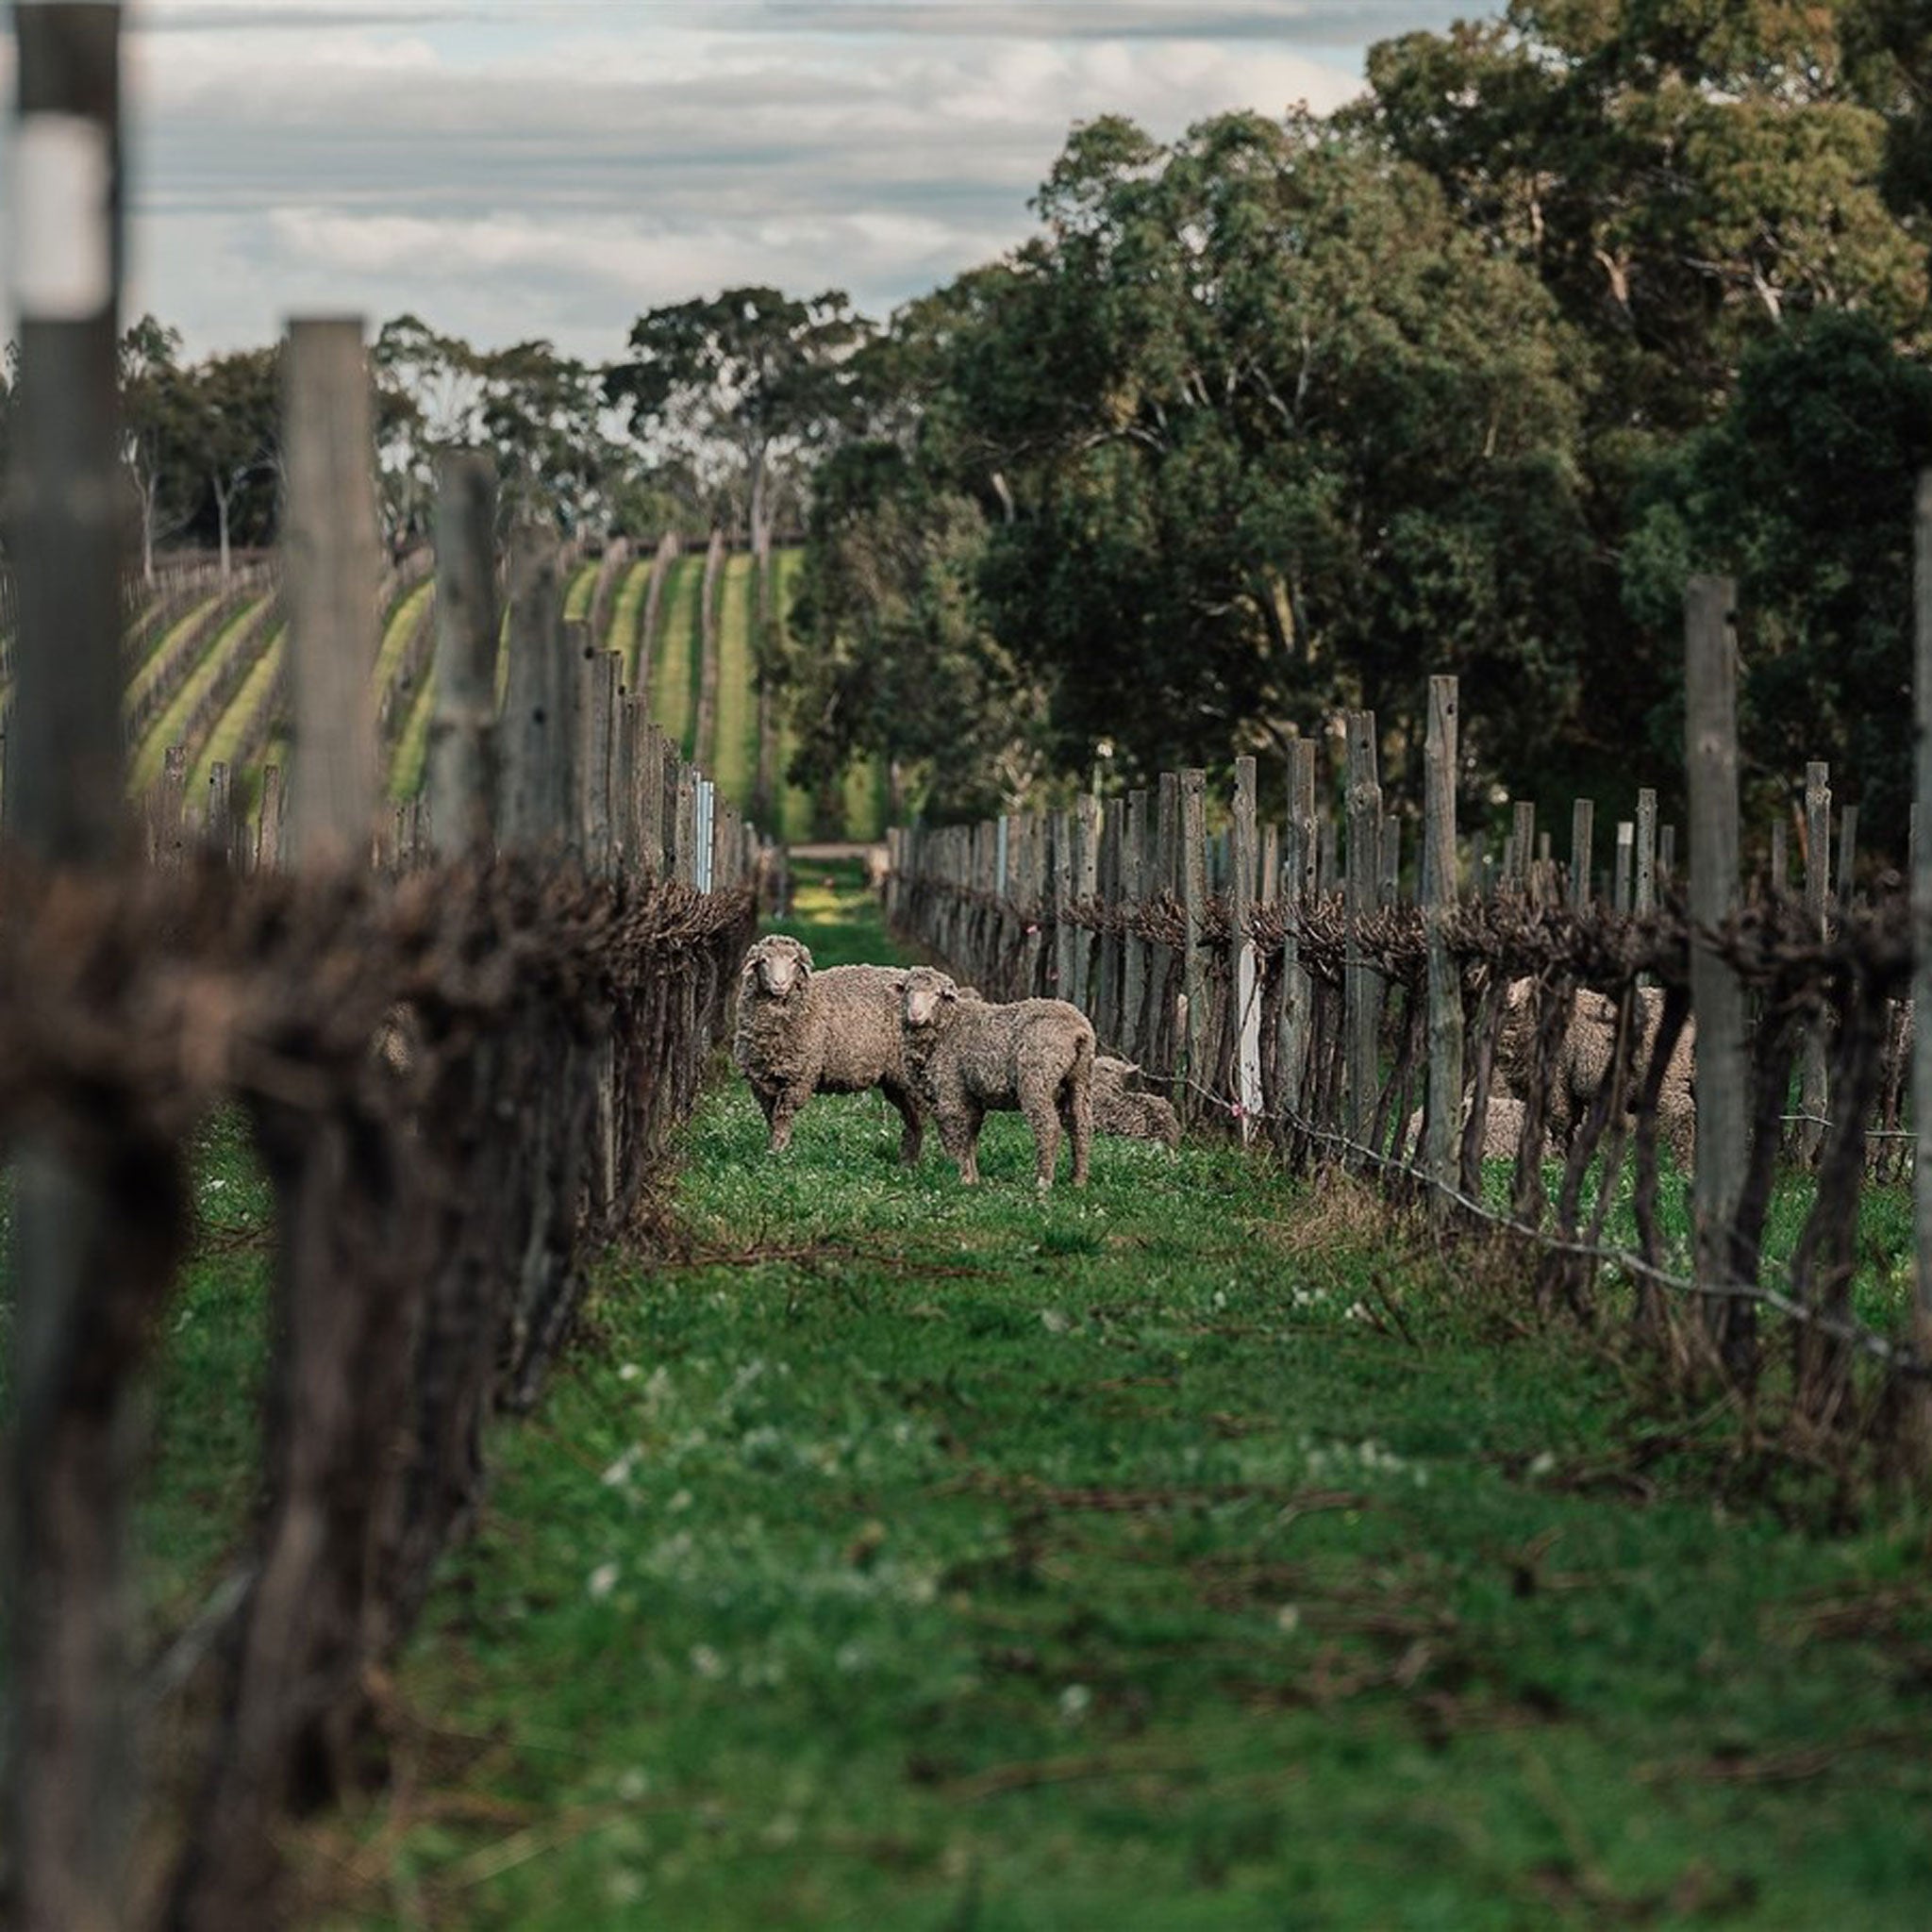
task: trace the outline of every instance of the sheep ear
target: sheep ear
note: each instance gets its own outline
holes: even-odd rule
[[[957,1001],[959,996],[958,987],[948,984],[941,991],[941,997],[948,1001]]]

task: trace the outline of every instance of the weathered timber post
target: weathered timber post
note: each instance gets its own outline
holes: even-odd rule
[[[1914,1191],[1916,1342],[1922,1357],[1932,1357],[1932,835],[1925,829],[1932,824],[1932,470],[1926,470],[1918,480],[1915,524],[1915,678],[1917,724],[1911,880],[1913,947],[1913,998],[1916,1020],[1913,1047]]]
[[[1441,1191],[1458,1185],[1464,1048],[1461,974],[1447,942],[1447,926],[1457,906],[1456,777],[1457,769],[1458,682],[1455,676],[1431,676],[1424,756],[1424,841],[1422,869],[1423,900],[1427,949],[1428,1051],[1426,1171]],[[1448,1192],[1435,1193],[1431,1209],[1440,1220],[1452,1207]],[[1588,823],[1583,826],[1583,873],[1588,876]]]
[[[1739,1282],[1732,1235],[1748,1156],[1749,1127],[1744,1000],[1740,980],[1717,950],[1716,934],[1740,903],[1740,861],[1735,642],[1731,627],[1734,586],[1728,578],[1697,575],[1687,588],[1687,762],[1691,820],[1690,891],[1691,994],[1697,1044],[1697,1099],[1692,1204],[1697,1277],[1709,1287],[1749,1286]],[[1729,1373],[1749,1374],[1756,1357],[1755,1307],[1741,1296],[1708,1303],[1708,1324]]]
[[[1374,715],[1354,710],[1346,715],[1348,764],[1344,997],[1347,1102],[1346,1133],[1357,1148],[1366,1148],[1372,1129],[1379,1090],[1380,977],[1366,961],[1363,932],[1376,899],[1378,836],[1383,799],[1378,782]]]
[[[1234,953],[1232,979],[1235,1027],[1236,1095],[1242,1143],[1251,1142],[1264,1108],[1261,1074],[1260,961],[1254,935],[1257,828],[1257,765],[1252,756],[1236,758],[1231,844],[1231,944]]]
[[[1641,788],[1638,792],[1636,829],[1635,910],[1641,916],[1655,912],[1657,904],[1657,791],[1650,788]]]
[[[305,867],[366,863],[376,793],[375,738],[371,672],[375,647],[374,610],[379,564],[373,469],[373,417],[361,327],[358,320],[325,319],[291,324],[284,367],[286,508],[282,555],[294,727],[289,806],[296,863]]]
[[[561,625],[558,546],[554,534],[525,524],[511,533],[508,565],[510,667],[503,718],[503,788],[498,841],[507,849],[566,851],[575,847],[577,817],[574,787],[577,681],[575,665],[567,652]]]
[[[1570,864],[1569,899],[1572,909],[1580,913],[1589,908],[1592,895],[1593,803],[1591,799],[1580,797],[1574,801]]]
[[[494,681],[500,621],[496,606],[494,543],[496,473],[493,458],[478,450],[451,450],[439,457],[437,473],[435,621],[438,628],[427,756],[431,842],[447,858],[489,850],[498,783]]]
[[[1124,823],[1119,890],[1121,904],[1130,919],[1138,916],[1149,895],[1147,852],[1151,833],[1148,791],[1141,788],[1128,792]],[[1129,1058],[1139,1062],[1149,1050],[1143,1027],[1149,956],[1148,942],[1130,926],[1123,939],[1121,1050]]]
[[[1512,806],[1512,825],[1508,869],[1508,878],[1527,894],[1533,893],[1536,858],[1536,808],[1533,801],[1515,801]]]
[[[1209,1023],[1206,964],[1201,950],[1201,932],[1208,896],[1205,814],[1206,772],[1194,767],[1180,773],[1178,846],[1177,858],[1183,923],[1182,981],[1187,1004],[1185,1118],[1199,1118],[1207,1100],[1212,1070],[1208,1063]]]
[[[1074,818],[1074,842],[1071,866],[1071,902],[1091,909],[1099,891],[1100,801],[1091,793],[1082,793],[1076,801]],[[1092,964],[1096,935],[1082,924],[1073,928],[1071,951],[1072,974],[1070,985],[1061,988],[1061,995],[1091,1014],[1093,995]]]
[[[1312,985],[1307,972],[1300,965],[1300,936],[1297,920],[1313,903],[1319,861],[1319,839],[1315,801],[1317,747],[1313,739],[1296,738],[1289,744],[1287,817],[1285,822],[1283,895],[1286,905],[1281,998],[1276,1044],[1276,1110],[1291,1118],[1299,1113],[1312,1008]]]
[[[1630,821],[1620,821],[1616,824],[1612,892],[1612,908],[1620,917],[1631,912],[1634,874],[1635,824]]]
[[[1841,923],[1852,910],[1855,893],[1856,860],[1859,809],[1857,805],[1848,804],[1840,808],[1839,839],[1833,874],[1837,919]]]
[[[581,823],[586,869],[594,876],[609,876],[615,870],[617,852],[617,824],[613,807],[619,662],[615,654],[594,649],[587,625],[574,624],[565,627],[579,657],[582,740]]]
[[[1831,799],[1828,763],[1813,760],[1807,764],[1804,801],[1806,842],[1805,862],[1805,910],[1810,934],[1821,941],[1827,936],[1830,905],[1829,843]],[[1808,1030],[1801,1058],[1800,1114],[1795,1141],[1798,1157],[1807,1167],[1815,1165],[1823,1142],[1828,1102],[1827,1051],[1824,1018]]]
[[[1788,833],[1783,817],[1777,817],[1771,824],[1769,842],[1769,885],[1773,897],[1782,899],[1788,891],[1789,880]]]
[[[274,765],[264,766],[261,775],[261,791],[257,824],[255,869],[258,872],[275,872],[281,868],[284,832],[284,793],[280,767]]]
[[[1104,1044],[1119,1052],[1124,1034],[1122,995],[1125,946],[1124,936],[1115,924],[1122,902],[1126,800],[1118,796],[1108,799],[1103,806],[1098,871],[1098,895],[1101,906],[1109,916],[1108,926],[1098,937],[1098,964],[1095,1008]]]
[[[138,1750],[126,1691],[132,1616],[124,1573],[125,1510],[140,1456],[136,1378],[154,1312],[167,1293],[182,1234],[182,1180],[172,1150],[128,1132],[118,1139],[113,1177],[36,1138],[15,1153],[12,1242],[14,1298],[8,1489],[10,1898],[14,1924],[27,1932],[103,1932],[125,1924],[126,1855]],[[19,319],[20,375],[7,496],[18,617],[6,791],[6,826],[21,847],[48,868],[106,869],[127,847],[121,693],[121,495],[115,366],[122,255],[118,7],[39,5],[16,8],[18,114],[11,147],[12,302]]]

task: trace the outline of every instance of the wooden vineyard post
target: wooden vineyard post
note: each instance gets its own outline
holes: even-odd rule
[[[128,1129],[115,1135],[116,1179],[34,1139],[16,1145],[11,1240],[14,1300],[8,1456],[10,1909],[22,1932],[115,1927],[126,1922],[125,1864],[137,1746],[127,1686],[132,1613],[125,1575],[125,1525],[140,1454],[136,1374],[178,1251],[179,1167],[172,1149]],[[118,7],[40,5],[16,8],[18,114],[9,147],[13,308],[19,319],[19,379],[8,489],[18,622],[6,784],[7,830],[25,852],[51,869],[106,870],[128,845],[122,716],[121,504],[116,357],[122,259]]]
[[[1588,909],[1592,898],[1593,830],[1594,803],[1591,799],[1580,797],[1574,802],[1570,865],[1569,902],[1573,910],[1580,913]]]
[[[1138,916],[1147,897],[1146,855],[1149,832],[1149,794],[1143,788],[1130,791],[1126,801],[1120,862],[1119,901],[1129,917]],[[1123,938],[1121,1051],[1129,1058],[1139,1062],[1148,1051],[1142,1028],[1148,972],[1148,943],[1130,927]]]
[[[1782,899],[1788,891],[1789,878],[1788,834],[1785,821],[1781,817],[1774,820],[1770,828],[1769,848],[1769,889],[1774,898]]]
[[[1932,469],[1918,479],[1915,524],[1915,680],[1917,721],[1914,825],[1911,858],[1914,1008],[1918,1016],[1913,1043],[1914,1195],[1916,1343],[1922,1357],[1932,1357],[1932,836],[1926,828],[1932,827]]]
[[[1512,824],[1508,875],[1510,881],[1526,894],[1530,893],[1534,885],[1536,858],[1536,808],[1533,801],[1515,801],[1512,807]]]
[[[1257,765],[1253,757],[1236,758],[1231,851],[1231,911],[1236,1065],[1236,1096],[1241,1140],[1245,1145],[1252,1141],[1264,1108],[1261,1081],[1260,960],[1253,931],[1256,906],[1257,823]]]
[[[1805,864],[1805,910],[1810,936],[1822,941],[1826,936],[1830,906],[1829,844],[1831,796],[1828,763],[1813,760],[1806,768],[1804,802],[1806,841]],[[1828,1101],[1826,1044],[1823,1021],[1808,1029],[1801,1059],[1800,1114],[1795,1140],[1799,1159],[1807,1167],[1814,1165],[1823,1142]]]
[[[1096,1024],[1104,1045],[1118,1053],[1125,1035],[1122,1008],[1124,938],[1110,924],[1097,938],[1098,962],[1095,1000]],[[1117,796],[1105,801],[1101,821],[1097,891],[1099,903],[1109,914],[1117,915],[1122,902],[1123,858],[1126,801]]]
[[[1718,951],[1716,934],[1740,903],[1736,656],[1731,619],[1735,587],[1728,578],[1697,575],[1687,588],[1687,761],[1690,812],[1689,896],[1692,1010],[1697,1044],[1697,1097],[1692,1202],[1697,1279],[1712,1289],[1739,1285],[1732,1236],[1748,1155],[1749,1129],[1744,1000],[1741,982]],[[1708,1322],[1727,1370],[1736,1374],[1748,1374],[1756,1356],[1755,1307],[1740,1294],[1707,1304]]]
[[[1198,1119],[1209,1095],[1208,983],[1200,939],[1208,896],[1205,814],[1206,771],[1193,767],[1180,773],[1178,868],[1183,922],[1182,980],[1187,1005],[1185,1038],[1186,1118]]]
[[[375,609],[378,559],[371,392],[359,320],[330,318],[291,323],[284,359],[284,441],[287,491],[283,550],[294,736],[289,806],[296,863],[305,867],[365,864],[377,790],[372,673],[376,648]]]
[[[452,450],[439,458],[434,613],[437,627],[436,666],[427,753],[430,836],[437,850],[447,858],[489,849],[498,784],[494,681],[499,632],[495,588],[494,536],[497,493],[494,459],[480,450]]]
[[[262,770],[260,801],[257,824],[256,870],[259,872],[275,872],[281,869],[284,830],[283,793],[281,772],[279,766],[268,765]]]
[[[566,626],[579,657],[582,704],[581,791],[582,835],[587,870],[594,876],[610,876],[616,869],[617,827],[613,808],[619,665],[615,654],[593,649],[584,625]]]
[[[1314,740],[1297,737],[1289,745],[1287,818],[1285,825],[1283,898],[1285,905],[1282,988],[1276,1043],[1276,1111],[1291,1121],[1299,1112],[1311,1019],[1312,986],[1308,974],[1300,964],[1300,935],[1297,921],[1312,905],[1319,855],[1315,803],[1316,746]]]
[[[511,532],[509,561],[510,672],[503,716],[503,787],[498,841],[507,849],[566,851],[574,845],[577,817],[574,785],[577,677],[562,634],[558,542],[552,534],[527,524]]]
[[[1074,818],[1074,843],[1071,867],[1071,900],[1091,911],[1099,891],[1100,800],[1089,792],[1077,798]],[[1073,927],[1071,949],[1072,974],[1070,987],[1062,986],[1061,995],[1091,1014],[1093,1009],[1092,962],[1097,937],[1083,924]]]
[[[1615,849],[1612,889],[1612,908],[1620,917],[1631,912],[1634,874],[1635,825],[1633,821],[1618,821],[1615,829]]]
[[[1054,996],[1073,1000],[1076,997],[1073,990],[1074,981],[1075,931],[1068,915],[1074,893],[1073,816],[1068,810],[1060,809],[1048,814],[1050,883],[1053,933],[1049,991]]]
[[[1858,816],[1858,807],[1848,803],[1840,808],[1839,838],[1833,873],[1836,915],[1840,924],[1852,909],[1854,897]]]
[[[1431,1198],[1436,1218],[1443,1219],[1452,1205],[1449,1191],[1458,1186],[1464,1051],[1461,972],[1449,949],[1447,928],[1457,903],[1457,879],[1456,776],[1457,768],[1458,681],[1455,676],[1431,676],[1424,756],[1424,845],[1421,869],[1427,953],[1428,1048],[1427,1134],[1423,1161],[1438,1191]],[[1589,821],[1584,820],[1581,841],[1573,841],[1573,863],[1580,842],[1582,875],[1589,874]]]
[[[1635,910],[1640,917],[1655,912],[1657,903],[1657,794],[1654,789],[1644,788],[1639,790],[1635,825],[1636,851]]]
[[[1374,714],[1352,710],[1346,720],[1348,841],[1346,858],[1344,1023],[1347,1108],[1345,1132],[1356,1150],[1365,1149],[1371,1134],[1379,1089],[1380,978],[1365,959],[1363,932],[1376,901],[1382,791],[1378,784]]]

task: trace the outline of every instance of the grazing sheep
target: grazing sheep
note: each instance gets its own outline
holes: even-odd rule
[[[1481,1158],[1486,1161],[1515,1158],[1521,1141],[1524,1120],[1524,1102],[1497,1089],[1491,1092],[1485,1119]],[[1417,1108],[1408,1118],[1406,1143],[1414,1149],[1423,1129],[1423,1109]],[[1457,1131],[1458,1139],[1468,1121],[1473,1092],[1466,1092]],[[1553,1153],[1546,1131],[1542,1156],[1549,1158]]]
[[[789,1143],[794,1117],[814,1092],[857,1092],[877,1088],[902,1116],[901,1161],[916,1164],[923,1141],[922,1115],[906,1080],[902,1047],[901,974],[896,969],[858,965],[815,970],[808,947],[790,935],[768,935],[751,947],[741,974],[733,1060],[754,1091],[768,1122],[771,1152],[782,1151]]]
[[[1096,1056],[1092,1067],[1093,1130],[1098,1134],[1158,1141],[1171,1149],[1179,1147],[1180,1126],[1174,1108],[1165,1098],[1135,1089],[1130,1082],[1140,1069],[1129,1061],[1109,1056]]]
[[[1558,1059],[1557,1088],[1544,1098],[1548,1133],[1559,1145],[1567,1143],[1580,1125],[1608,1073],[1617,1030],[1618,1003],[1600,992],[1585,990],[1575,995]],[[1659,1098],[1658,1128],[1681,1167],[1690,1167],[1694,1148],[1694,1027],[1688,1019],[1671,1055]],[[1497,1051],[1497,1069],[1520,1097],[1536,1075],[1533,980],[1523,976],[1507,988],[1505,1019]],[[1630,1079],[1632,1100],[1647,1067],[1662,1012],[1663,993],[1657,988],[1639,990],[1636,1014],[1638,1032]],[[1625,1123],[1634,1128],[1634,1114]]]
[[[1068,1002],[1037,998],[1002,1006],[963,997],[951,977],[931,968],[913,968],[903,976],[904,1067],[918,1105],[934,1115],[945,1151],[958,1162],[963,1185],[977,1183],[976,1146],[986,1112],[1015,1109],[1025,1116],[1035,1138],[1037,1183],[1044,1191],[1053,1181],[1062,1122],[1073,1140],[1073,1185],[1086,1185],[1093,1117],[1094,1032],[1087,1017]]]

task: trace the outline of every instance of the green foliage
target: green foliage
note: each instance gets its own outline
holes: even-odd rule
[[[630,331],[628,358],[608,369],[604,379],[605,396],[628,411],[633,426],[704,474],[716,474],[720,456],[729,457],[724,479],[731,509],[756,549],[768,541],[772,529],[768,507],[774,458],[800,460],[836,436],[852,415],[849,358],[872,326],[837,290],[801,300],[767,287],[739,287],[711,297],[661,307],[639,318]]]
[[[1900,726],[1912,708],[1911,505],[1917,473],[1932,460],[1932,372],[1902,357],[1871,317],[1826,312],[1747,353],[1730,406],[1716,423],[1681,442],[1648,474],[1635,498],[1623,574],[1629,612],[1660,635],[1678,623],[1684,579],[1691,568],[1729,570],[1739,580],[1743,673],[1740,709],[1747,776],[1767,805],[1789,796],[1807,758],[1828,758],[1841,793],[1860,802],[1862,842],[1903,859],[1912,783],[1911,734]],[[1676,734],[1681,711],[1663,708],[1653,723],[1659,741]]]

